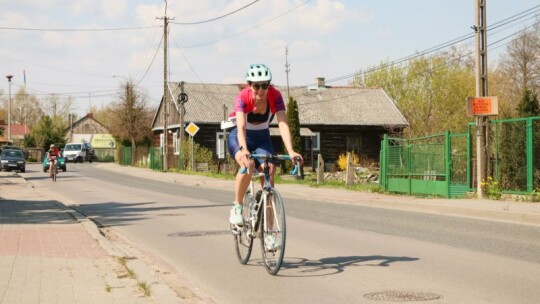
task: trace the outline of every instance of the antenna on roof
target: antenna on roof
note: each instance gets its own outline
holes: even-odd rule
[[[290,65],[288,62],[288,46],[286,46],[285,49],[286,60],[285,69],[286,74],[287,88],[287,101],[288,101],[290,97],[289,86],[289,79]]]

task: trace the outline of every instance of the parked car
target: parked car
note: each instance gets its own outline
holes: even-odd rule
[[[16,170],[21,172],[25,172],[26,163],[24,154],[23,154],[22,150],[8,149],[3,149],[0,155],[0,170],[4,170],[9,171]]]
[[[20,147],[9,144],[5,145],[3,145],[0,149],[0,155],[2,151],[5,150],[11,149],[12,150],[23,150]]]
[[[91,162],[97,159],[94,154],[94,150],[92,148],[89,143],[81,142],[83,143],[67,143],[64,148],[65,156],[66,161],[73,162],[82,162],[86,161]]]
[[[62,153],[60,153],[60,157],[58,158],[57,163],[58,170],[63,170],[61,171],[66,172],[67,171],[67,167],[65,159]],[[43,167],[43,172],[48,172],[50,164],[50,161],[46,155],[44,158],[42,163]]]

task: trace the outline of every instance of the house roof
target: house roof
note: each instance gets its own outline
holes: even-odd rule
[[[336,87],[322,87],[318,88],[298,87],[289,87],[290,95],[297,100],[299,111],[299,116],[302,126],[317,125],[352,125],[406,127],[408,123],[389,96],[380,88]],[[218,123],[223,120],[226,115],[233,110],[233,104],[235,96],[246,85],[230,84],[216,84],[184,83],[184,92],[188,94],[189,100],[185,104],[185,121],[199,123]],[[179,83],[171,83],[170,86],[173,98],[171,102],[171,111],[179,113],[176,101],[180,92]],[[275,86],[281,92],[286,103],[287,101],[287,87]],[[160,111],[158,108],[153,125],[154,129],[161,127],[157,122]],[[179,124],[173,117],[169,124]]]
[[[87,113],[87,115],[74,122],[72,126],[68,126],[68,127],[64,129],[64,133],[66,133],[72,128],[76,128],[87,121],[91,120],[99,125],[105,129],[108,130],[108,128],[96,119],[93,117],[93,113]]]
[[[11,136],[18,136],[22,137],[25,135],[29,134],[31,129],[28,125],[22,124],[11,124]],[[7,137],[8,129],[8,128],[7,124],[0,124],[0,128],[4,128],[4,136]]]

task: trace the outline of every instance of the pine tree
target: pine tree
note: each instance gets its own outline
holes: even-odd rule
[[[506,189],[522,191],[526,190],[527,179],[526,170],[527,163],[526,156],[526,136],[527,130],[525,121],[511,121],[501,124],[501,142],[499,148],[500,157],[499,173],[501,180],[501,186]],[[518,117],[524,117],[540,116],[540,107],[538,103],[537,95],[530,90],[526,89],[518,105]],[[540,172],[540,161],[536,153],[532,155],[535,158],[533,162],[535,172]],[[540,151],[540,141],[536,140],[533,144],[533,151]],[[540,138],[539,131],[533,128],[533,139]]]
[[[287,116],[289,128],[291,133],[293,148],[296,151],[301,154],[303,154],[303,147],[300,132],[300,125],[298,107],[297,101],[293,97],[289,97],[289,101],[287,105]]]
[[[530,90],[528,88],[525,92],[518,105],[518,113],[520,117],[529,117],[536,116],[540,115],[540,109],[537,97],[537,95]]]

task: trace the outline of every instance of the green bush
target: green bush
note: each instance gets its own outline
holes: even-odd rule
[[[486,180],[482,180],[481,184],[484,194],[488,199],[499,200],[502,198],[502,191],[499,182],[491,177],[492,176],[488,176],[487,181]]]
[[[193,171],[191,167],[192,155],[193,153],[194,158],[193,160],[195,164],[198,163],[208,163],[211,171],[216,171],[217,166],[214,162],[214,156],[213,152],[209,149],[195,142],[188,138],[185,138],[182,142],[181,146],[182,152],[182,161],[184,170]]]

